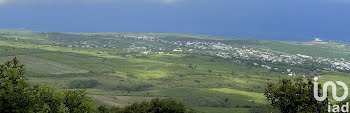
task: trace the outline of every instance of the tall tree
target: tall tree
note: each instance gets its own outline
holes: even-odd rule
[[[313,89],[314,85],[311,79],[307,79],[307,80],[300,78],[294,80],[290,80],[284,78],[279,80],[276,84],[270,83],[267,84],[265,90],[265,94],[264,94],[267,98],[267,100],[271,102],[272,106],[278,109],[283,113],[301,113],[299,112],[308,113],[323,113],[327,112],[328,98],[324,101],[320,102],[315,99],[313,95]],[[319,87],[319,92],[320,92],[320,88]]]
[[[26,113],[30,112],[49,113],[65,113],[69,112],[74,113],[91,113],[96,111],[93,99],[88,97],[85,90],[69,90],[63,91],[57,90],[48,86],[40,85],[31,85],[28,81],[24,76],[24,65],[20,63],[16,57],[12,60],[7,62],[3,65],[0,65],[0,113]]]
[[[32,111],[33,100],[32,97],[31,88],[29,84],[25,78],[23,77],[24,73],[24,68],[23,70],[24,65],[19,63],[19,62],[16,57],[11,61],[7,61],[4,65],[0,65],[0,112],[12,112],[16,113]]]

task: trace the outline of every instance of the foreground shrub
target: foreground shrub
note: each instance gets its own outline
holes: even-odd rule
[[[64,102],[66,106],[69,110],[70,113],[78,113],[85,112],[83,113],[95,111],[95,105],[94,107],[95,102],[94,101],[91,97],[87,96],[87,94],[85,90],[66,90],[64,93],[65,98]]]
[[[28,83],[28,80],[23,77],[24,73],[24,65],[20,64],[18,60],[15,58],[11,61],[7,61],[4,65],[0,65],[0,113],[23,113],[34,112],[57,113],[63,113],[67,112],[76,113],[86,113],[95,112],[94,102],[91,98],[87,96],[86,91],[82,90],[69,90],[63,91],[57,90],[47,86],[39,85],[32,85]]]
[[[25,78],[23,78],[24,71],[23,67],[25,66],[21,64],[19,64],[19,61],[15,58],[14,60],[6,62],[4,65],[0,65],[0,112],[4,113],[5,112],[12,112],[17,113],[22,112],[33,111],[33,106],[30,106],[34,104],[32,94],[32,89],[28,82]]]
[[[33,87],[33,91],[32,93],[34,97],[33,99],[34,103],[33,108],[34,106],[34,112],[44,112],[49,113],[47,112],[54,113],[61,113],[68,112],[69,110],[69,108],[64,104],[65,96],[64,98],[64,93],[56,90],[53,88],[47,86],[39,85],[34,85]]]
[[[270,83],[268,83],[265,89],[265,94],[264,94],[267,98],[268,101],[271,101],[271,105],[275,108],[279,109],[282,113],[323,113],[327,112],[328,99],[322,102],[317,101],[314,97],[313,94],[313,89],[314,85],[310,79],[306,80],[302,79],[303,78],[299,78],[294,80],[284,79],[280,79],[276,84]],[[323,88],[319,88],[319,93],[320,91]]]

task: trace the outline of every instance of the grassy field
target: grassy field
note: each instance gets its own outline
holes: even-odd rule
[[[113,105],[126,105],[135,102],[146,100],[157,97],[170,97],[175,98],[183,102],[187,105],[195,108],[200,107],[212,107],[211,111],[224,107],[249,106],[256,106],[260,104],[265,104],[264,100],[260,98],[253,98],[248,91],[254,91],[261,92],[264,84],[268,78],[273,78],[273,76],[268,74],[269,72],[263,69],[250,67],[242,65],[227,62],[219,59],[213,62],[200,62],[204,60],[210,60],[212,57],[202,56],[195,56],[192,58],[183,58],[187,55],[181,55],[161,56],[155,55],[148,58],[128,58],[110,57],[108,58],[84,54],[75,53],[57,50],[56,51],[44,50],[49,52],[30,53],[17,56],[25,64],[28,71],[28,77],[32,82],[46,84],[60,88],[68,88],[70,83],[76,80],[96,80],[100,83],[88,90],[100,104]],[[0,58],[2,62],[9,60],[14,57],[6,56]],[[119,96],[126,96],[135,100],[120,100]],[[196,69],[192,69],[187,66],[191,65],[196,66]],[[232,71],[236,71],[235,75],[231,75]],[[256,103],[249,102],[256,99]],[[259,73],[264,73],[267,75],[259,75]],[[226,97],[230,102],[225,102]],[[206,111],[206,109],[197,109],[199,110]],[[233,88],[231,89],[220,89],[222,88]],[[146,84],[150,86],[143,87]],[[255,93],[260,95],[262,93]],[[208,70],[212,70],[210,73]]]

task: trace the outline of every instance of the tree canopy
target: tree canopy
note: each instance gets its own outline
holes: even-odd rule
[[[279,79],[279,80],[276,84],[272,83],[268,83],[266,86],[264,95],[268,98],[266,99],[271,102],[272,106],[278,109],[283,113],[301,113],[299,112],[306,113],[323,113],[327,112],[327,108],[328,100],[327,98],[325,101],[320,102],[315,99],[313,95],[313,87],[314,85],[311,79],[307,79],[307,80],[300,78],[293,80],[291,80],[283,78],[284,79]],[[319,87],[319,91],[320,93],[320,89]]]
[[[5,113],[5,112],[18,113],[32,112],[55,113],[62,113],[69,112],[73,113],[80,112],[86,113],[95,112],[95,104],[92,98],[87,96],[86,90],[57,90],[48,86],[41,85],[37,84],[30,84],[24,76],[24,65],[20,63],[15,56],[13,60],[7,62],[3,65],[0,65],[0,112]]]

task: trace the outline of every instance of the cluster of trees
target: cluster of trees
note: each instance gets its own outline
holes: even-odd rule
[[[266,96],[268,101],[270,101],[272,106],[275,108],[280,110],[280,112],[285,113],[327,113],[328,111],[328,103],[330,102],[328,98],[324,101],[318,101],[314,98],[314,94],[313,90],[314,86],[313,81],[310,79],[305,79],[299,78],[291,80],[290,79],[282,78],[284,79],[280,79],[277,83],[268,83],[266,86],[264,95]],[[347,103],[345,102],[350,102],[350,100],[348,99],[341,102],[336,103],[336,105],[344,105]],[[321,85],[319,85],[318,93],[321,95],[321,89],[322,89]],[[329,105],[332,106],[334,105]]]
[[[118,84],[113,86],[109,89],[115,90],[119,90],[129,92],[140,91],[144,91],[148,89],[153,87],[153,85],[149,83],[145,82],[139,81],[125,80],[127,81],[120,81],[120,83],[116,83]]]
[[[324,101],[320,102],[315,99],[313,95],[313,85],[314,85],[311,79],[305,80],[301,78],[299,78],[295,80],[291,80],[283,78],[279,80],[276,84],[270,83],[268,83],[265,89],[265,97],[266,95],[268,101],[271,101],[272,106],[279,109],[283,113],[296,113],[305,112],[310,113],[312,112],[323,113],[327,112],[327,109],[328,101]]]
[[[69,112],[94,112],[94,101],[90,96],[89,98],[84,90],[57,90],[53,88],[47,86],[29,83],[27,79],[23,77],[24,73],[24,65],[19,63],[19,62],[16,58],[11,61],[6,62],[4,65],[0,65],[0,112],[6,113],[9,112],[14,113],[37,112],[53,113],[60,112],[58,113]]]
[[[92,80],[74,80],[69,83],[69,88],[74,89],[82,89],[93,88],[101,84],[100,82],[99,84],[99,81],[91,79]]]
[[[19,59],[18,61],[15,57],[12,61],[7,61],[4,65],[0,65],[0,112],[3,113],[140,113],[144,112],[161,113],[183,113],[187,112],[189,113],[194,112],[187,109],[183,104],[176,101],[172,99],[154,99],[149,102],[135,103],[129,106],[123,107],[116,107],[108,108],[101,106],[97,107],[95,102],[93,98],[89,97],[85,90],[58,90],[47,86],[36,84],[29,83],[27,79],[24,76],[24,65],[19,63]],[[84,84],[82,85],[72,85],[75,86],[83,86],[90,87],[90,83],[89,85]]]

